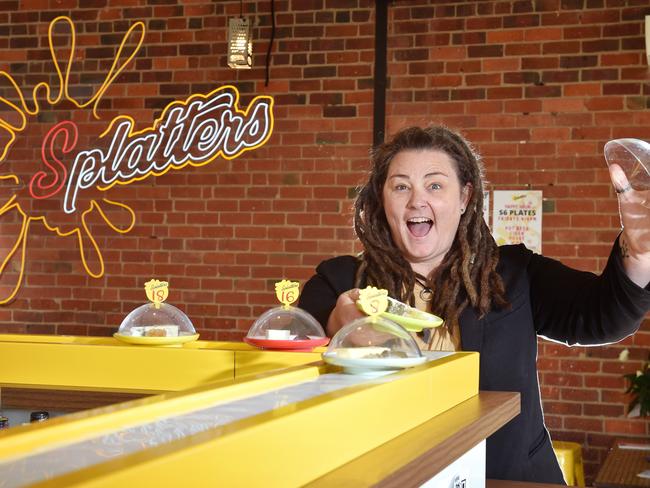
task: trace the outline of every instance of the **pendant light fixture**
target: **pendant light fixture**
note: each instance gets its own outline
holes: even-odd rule
[[[250,69],[252,66],[252,30],[248,19],[243,17],[243,7],[242,0],[240,0],[240,16],[238,17],[229,19],[228,39],[228,66],[234,69]]]

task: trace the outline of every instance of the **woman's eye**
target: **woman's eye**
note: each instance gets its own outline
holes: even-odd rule
[[[433,190],[437,190],[442,188],[440,184],[438,183],[431,183],[429,186],[429,188]]]
[[[395,190],[398,191],[404,191],[408,189],[407,185],[403,184],[399,184],[395,185]]]

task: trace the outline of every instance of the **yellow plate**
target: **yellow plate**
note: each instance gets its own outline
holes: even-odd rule
[[[395,322],[411,332],[419,332],[426,328],[434,328],[442,325],[444,321],[441,318],[429,313],[419,311],[420,318],[409,316],[396,315],[388,312],[382,312],[380,315],[385,318]]]
[[[132,344],[143,345],[172,345],[185,343],[197,340],[200,334],[175,336],[171,337],[156,337],[134,336],[130,336],[114,333],[114,337],[124,342]]]

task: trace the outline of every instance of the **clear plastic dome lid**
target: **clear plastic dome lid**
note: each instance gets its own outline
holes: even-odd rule
[[[608,166],[615,164],[619,166],[625,174],[629,183],[634,190],[643,191],[650,189],[650,143],[642,140],[631,138],[624,138],[612,140],[606,143],[604,147],[604,153]],[[644,202],[643,205],[648,206],[648,202]]]
[[[354,321],[340,329],[330,342],[327,352],[335,352],[339,357],[370,358],[385,358],[389,357],[404,358],[421,357],[422,354],[415,340],[404,328],[389,320],[379,317],[364,317]]]
[[[348,324],[338,331],[332,339],[323,357],[327,363],[343,367],[345,372],[357,374],[375,370],[391,370],[415,366],[426,361],[415,340],[407,330],[395,323],[382,317],[363,317]]]
[[[124,342],[135,344],[162,345],[178,345],[195,340],[199,337],[192,323],[185,313],[173,306],[164,302],[169,294],[169,284],[165,281],[152,279],[144,284],[146,295],[150,302],[140,306],[129,313],[124,319],[114,337]]]
[[[147,303],[136,308],[127,315],[122,322],[118,330],[117,334],[121,336],[132,337],[169,337],[192,336],[196,334],[195,328],[190,320],[184,312],[172,305],[165,303],[153,304],[155,303]]]
[[[315,347],[326,345],[329,341],[319,322],[312,315],[301,309],[290,305],[297,300],[299,293],[299,283],[288,280],[283,280],[275,284],[276,297],[283,305],[269,310],[260,316],[252,325],[243,341],[257,347],[273,350],[310,351]]]
[[[267,311],[258,318],[251,326],[246,337],[249,339],[257,339],[287,341],[301,341],[319,339],[325,338],[325,333],[319,322],[307,312],[299,308],[288,306],[280,306]]]

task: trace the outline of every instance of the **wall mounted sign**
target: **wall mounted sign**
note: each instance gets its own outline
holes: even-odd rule
[[[493,191],[493,226],[492,233],[498,245],[523,243],[531,250],[537,253],[541,253],[542,235],[542,191]]]
[[[145,25],[137,21],[125,35],[101,86],[83,102],[69,92],[86,89],[70,82],[75,57],[75,29],[70,17],[58,17],[50,23],[48,34],[50,52],[56,72],[55,83],[40,82],[27,97],[10,74],[0,70],[0,93],[11,94],[0,98],[0,223],[18,229],[8,245],[6,232],[2,233],[3,242],[0,251],[5,254],[0,265],[0,305],[14,298],[22,282],[30,227],[39,222],[48,230],[60,236],[75,236],[78,240],[80,256],[86,272],[94,278],[104,275],[103,256],[91,230],[100,223],[121,234],[129,232],[135,224],[135,212],[127,205],[108,198],[106,192],[116,185],[129,185],[152,176],[156,177],[191,166],[203,166],[219,158],[230,160],[266,144],[273,130],[273,99],[269,96],[256,96],[245,109],[239,107],[239,93],[234,86],[222,86],[206,94],[194,94],[185,99],[169,103],[151,125],[144,128],[129,115],[114,116],[108,123],[102,123],[98,114],[99,105],[110,86],[135,56],[144,41]],[[56,119],[43,136],[43,120]],[[13,258],[21,261],[8,274],[8,264]],[[62,33],[71,42],[62,47]],[[36,146],[38,155],[28,156]]]

